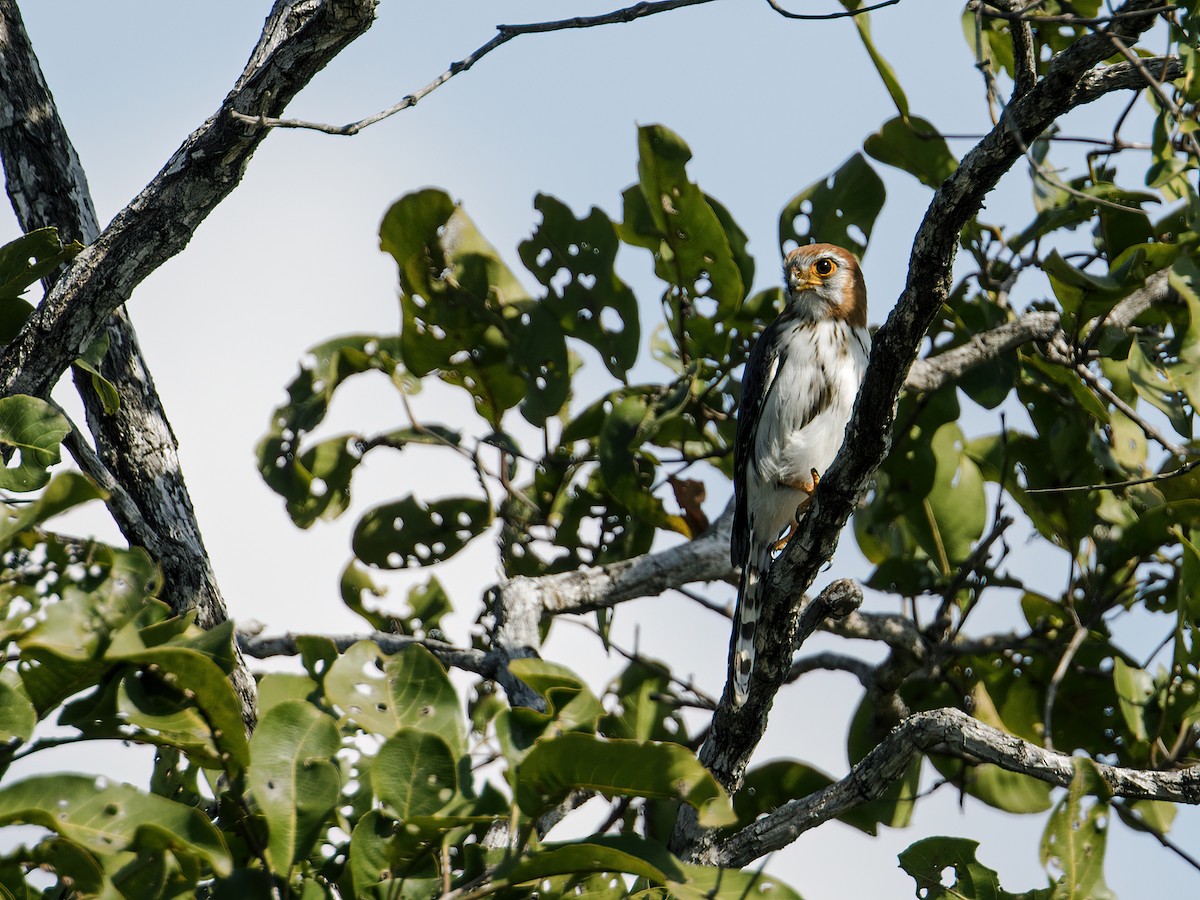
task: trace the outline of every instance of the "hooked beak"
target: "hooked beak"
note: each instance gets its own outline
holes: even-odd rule
[[[789,290],[793,294],[797,294],[804,291],[815,289],[820,285],[821,281],[819,277],[810,269],[805,272],[800,271],[795,267],[789,272],[788,281]]]

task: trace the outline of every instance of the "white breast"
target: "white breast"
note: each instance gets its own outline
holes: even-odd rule
[[[870,339],[865,329],[855,328],[842,320],[826,319],[792,325],[780,337],[780,352],[772,371],[767,373],[766,394],[757,427],[752,466],[748,466],[747,502],[755,514],[756,530],[775,536],[792,522],[805,494],[788,485],[811,482],[812,469],[823,475],[840,448],[867,363]]]

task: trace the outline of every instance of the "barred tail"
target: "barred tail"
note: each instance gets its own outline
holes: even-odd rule
[[[743,567],[734,619],[734,630],[731,661],[732,703],[735,708],[740,707],[746,702],[749,692],[749,684],[755,661],[755,633],[761,609],[765,577],[771,561],[771,544],[759,547],[752,542],[748,558]]]

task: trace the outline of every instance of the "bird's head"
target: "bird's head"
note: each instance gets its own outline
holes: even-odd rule
[[[788,296],[787,306],[793,313],[809,319],[840,318],[855,326],[866,327],[866,290],[861,270],[855,257],[848,250],[829,244],[811,244],[796,248],[786,256],[784,270]]]

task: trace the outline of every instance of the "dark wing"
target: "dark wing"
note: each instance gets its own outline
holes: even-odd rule
[[[734,478],[735,508],[731,539],[731,561],[734,566],[743,566],[747,558],[750,534],[746,484],[759,419],[769,385],[768,374],[776,365],[779,349],[776,324],[771,324],[755,341],[744,369],[741,396],[737,413]]]

